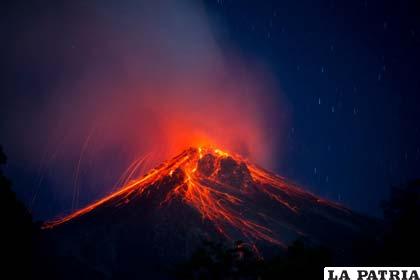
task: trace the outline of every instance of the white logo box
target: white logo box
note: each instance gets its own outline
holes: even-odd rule
[[[324,267],[324,280],[420,280],[420,267]]]

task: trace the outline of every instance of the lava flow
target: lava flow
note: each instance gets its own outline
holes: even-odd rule
[[[322,200],[290,183],[284,179],[252,164],[240,156],[226,152],[216,148],[205,147],[189,148],[177,156],[154,169],[141,178],[129,181],[117,191],[96,202],[65,217],[45,224],[43,229],[49,229],[71,221],[89,213],[104,205],[123,205],[128,203],[136,197],[140,197],[151,192],[159,190],[159,185],[171,179],[176,182],[164,196],[163,200],[159,202],[159,207],[169,206],[176,198],[198,211],[204,220],[210,221],[216,228],[218,232],[229,239],[234,231],[249,240],[263,240],[280,246],[284,245],[277,233],[272,231],[266,221],[275,219],[267,213],[262,213],[255,201],[259,198],[263,198],[267,201],[285,209],[291,215],[300,215],[300,202],[309,200],[311,204],[333,208],[346,212],[345,208],[330,202]]]

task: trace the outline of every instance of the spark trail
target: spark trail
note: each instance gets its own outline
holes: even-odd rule
[[[176,200],[181,201],[195,209],[199,212],[203,220],[208,220],[213,224],[219,233],[230,239],[233,231],[238,232],[245,238],[251,241],[262,240],[280,246],[285,246],[281,239],[267,224],[262,222],[261,217],[265,220],[275,220],[275,217],[269,217],[269,213],[258,213],[258,207],[251,207],[255,199],[262,196],[271,203],[277,203],[292,215],[300,215],[300,204],[294,201],[305,201],[324,207],[331,207],[345,213],[347,209],[334,203],[320,199],[314,195],[301,189],[283,178],[273,174],[249,162],[240,156],[212,147],[198,147],[187,149],[172,159],[153,169],[141,178],[132,180],[130,169],[135,169],[145,158],[137,160],[126,172],[127,180],[123,180],[124,184],[120,189],[101,199],[65,217],[44,224],[44,229],[50,229],[69,222],[94,211],[104,205],[125,205],[135,198],[159,189],[159,185],[171,179],[176,182],[172,188],[164,194],[164,199],[159,203],[159,207],[166,207]]]

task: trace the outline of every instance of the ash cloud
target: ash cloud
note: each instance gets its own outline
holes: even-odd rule
[[[31,190],[26,190],[28,201],[36,206],[44,202],[39,190],[48,186],[63,209],[53,210],[58,212],[79,206],[110,191],[117,179],[135,158],[147,156],[143,171],[191,145],[211,144],[243,155],[269,168],[281,144],[281,128],[286,124],[287,112],[283,102],[273,98],[273,92],[278,90],[270,74],[260,63],[240,56],[219,36],[217,27],[211,23],[211,17],[203,6],[194,1],[147,1],[129,4],[97,2],[87,4],[74,4],[64,7],[55,6],[23,17],[18,24],[19,30],[11,42],[8,63],[14,73],[15,81],[4,96],[7,107],[3,110],[1,127],[5,148],[17,170],[21,164],[36,174]],[[28,76],[35,76],[32,81],[24,80]]]

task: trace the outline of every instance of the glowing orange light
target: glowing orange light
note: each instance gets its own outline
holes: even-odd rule
[[[280,246],[284,246],[279,237],[267,227],[242,215],[242,208],[247,206],[239,194],[241,192],[251,196],[245,184],[236,188],[227,184],[224,180],[220,178],[221,162],[229,157],[238,163],[245,163],[251,177],[252,182],[261,192],[266,194],[271,199],[279,203],[296,215],[300,213],[298,207],[290,204],[280,193],[285,193],[291,196],[326,204],[344,210],[341,206],[319,199],[313,195],[294,186],[282,178],[252,164],[238,155],[233,155],[219,149],[200,147],[186,150],[171,160],[152,170],[140,179],[133,180],[125,184],[121,189],[98,201],[63,218],[45,224],[43,228],[52,228],[93,211],[97,207],[114,200],[118,203],[128,203],[134,194],[140,196],[161,180],[169,176],[173,176],[178,169],[184,176],[182,180],[166,194],[164,200],[160,203],[161,207],[168,205],[176,198],[180,199],[197,210],[203,218],[211,221],[219,232],[229,238],[228,228],[233,228],[239,231],[247,238],[251,240],[263,240]],[[214,159],[213,168],[209,173],[204,174],[200,171],[199,164],[207,157]]]
[[[225,157],[229,156],[229,155],[228,153],[223,151],[219,149],[214,149],[214,151],[217,155]]]

